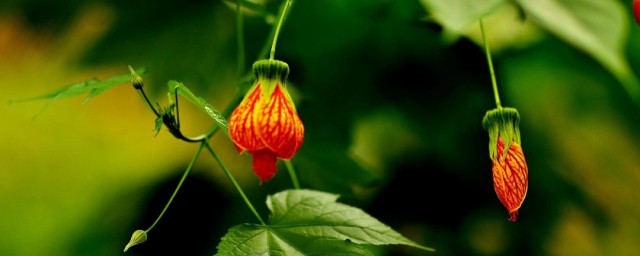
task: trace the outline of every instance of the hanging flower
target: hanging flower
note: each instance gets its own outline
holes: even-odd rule
[[[501,107],[487,112],[483,120],[483,126],[489,133],[490,139],[489,148],[490,154],[493,164],[492,168],[494,188],[497,195],[502,204],[507,208],[510,216],[509,220],[513,222],[517,220],[518,211],[522,204],[526,196],[528,187],[528,169],[524,155],[520,144],[519,119],[519,115],[517,110],[513,108],[501,108]]]
[[[240,153],[246,151],[253,155],[253,170],[263,183],[275,175],[277,158],[284,159],[291,159],[302,144],[304,133],[304,128],[293,103],[285,87],[285,83],[289,72],[289,67],[285,62],[274,60],[260,60],[253,64],[255,81],[241,102],[230,116],[229,123],[229,132],[234,143]]]

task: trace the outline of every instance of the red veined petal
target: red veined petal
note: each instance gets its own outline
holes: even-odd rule
[[[506,157],[499,157],[493,164],[493,176],[494,188],[498,197],[501,202],[507,209],[510,215],[509,220],[513,222],[517,220],[518,211],[525,199],[528,187],[528,169],[522,149],[516,142],[512,142]],[[498,156],[502,156],[505,148],[505,144],[501,138],[498,138]]]
[[[259,83],[243,101],[239,104],[231,115],[229,121],[229,129],[230,135],[235,145],[239,152],[246,150],[251,151],[255,151],[263,149],[264,145],[256,133],[256,124],[253,117],[260,111],[263,99]]]
[[[249,151],[253,156],[253,160],[252,167],[255,174],[260,178],[261,182],[266,181],[272,178],[275,174],[277,170],[276,164],[277,160],[276,155],[268,149],[256,151]]]
[[[277,84],[267,104],[262,109],[262,115],[255,117],[254,121],[258,123],[259,135],[264,145],[273,151],[279,158],[288,159],[292,157],[297,148],[296,138],[297,124],[301,124],[298,117],[293,108],[292,103],[285,94],[287,93],[280,84]]]
[[[292,157],[298,150],[302,144],[304,137],[304,126],[302,122],[297,114],[294,114],[294,122],[295,132],[296,138],[295,136],[296,143],[295,147],[292,149],[294,150],[289,153]]]

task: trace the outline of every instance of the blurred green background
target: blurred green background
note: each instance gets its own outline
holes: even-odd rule
[[[437,250],[436,255],[640,255],[640,114],[640,104],[596,56],[554,32],[542,21],[522,14],[511,2],[492,9],[486,19],[503,105],[517,108],[521,115],[522,142],[529,168],[529,190],[517,223],[507,222],[508,214],[493,191],[487,134],[480,125],[485,112],[495,106],[489,74],[476,22],[452,32],[431,0],[297,0],[280,35],[276,56],[292,67],[288,85],[306,129],[305,142],[293,161],[304,187],[342,194],[343,202],[356,205],[413,240]],[[59,100],[42,112],[45,101],[1,105],[0,147],[0,255],[120,255],[133,230],[147,228],[160,212],[197,147],[174,139],[165,129],[154,138],[153,115],[129,84],[110,90],[82,106],[82,97]],[[0,97],[5,101],[38,95],[77,82],[125,73],[127,65],[149,68],[145,86],[153,99],[165,105],[167,80],[178,79],[217,108],[224,110],[239,87],[234,4],[219,0],[157,1],[52,1],[30,0],[0,2]],[[127,255],[211,255],[227,228],[255,220],[210,156],[203,154],[169,211],[149,235],[149,242],[130,250]],[[292,187],[283,166],[274,179],[260,186],[250,169],[250,155],[238,155],[230,141],[220,134],[211,142],[264,216],[268,215],[264,196]],[[246,61],[250,66],[260,52],[270,32],[280,1],[255,1],[264,7],[264,13],[245,10]],[[610,29],[630,34],[620,39],[621,54],[636,74],[640,68],[640,29],[631,18],[631,1],[612,1],[623,13]],[[198,135],[214,123],[203,113],[185,102],[181,107],[181,120],[186,135]],[[382,247],[381,255],[421,255],[425,252],[406,247]]]

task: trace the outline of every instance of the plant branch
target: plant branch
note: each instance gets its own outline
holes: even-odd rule
[[[140,94],[156,116],[156,117],[160,117],[161,116],[159,112],[156,109],[149,99],[145,92],[142,88],[138,88],[140,89],[136,89]]]
[[[273,60],[274,58],[276,46],[280,30],[282,26],[284,20],[287,13],[288,8],[292,5],[292,0],[286,0],[286,2],[280,15],[280,18],[274,34],[273,40],[270,53],[270,59]]]
[[[205,142],[206,146],[208,150],[216,160],[226,175],[232,183],[243,199],[247,205],[261,224],[266,226],[266,224],[247,197],[243,190],[235,179],[232,174],[224,164],[217,154],[215,152],[208,143],[209,142]]]
[[[300,185],[297,177],[296,172],[291,162],[291,160],[284,160],[285,164],[290,175],[295,189],[300,189]]]
[[[480,19],[479,22],[484,45],[485,51],[486,56],[490,71],[491,79],[493,87],[494,95],[496,104],[498,108],[502,108],[499,96],[497,84],[493,65],[491,55],[489,43],[485,32],[484,25],[482,19]]]
[[[162,217],[169,207],[177,194],[183,183],[193,167],[199,156],[206,143],[205,141],[202,141],[197,150],[193,158],[186,169],[181,178],[178,184],[169,200],[160,214],[149,228],[144,231],[148,232],[152,230]]]

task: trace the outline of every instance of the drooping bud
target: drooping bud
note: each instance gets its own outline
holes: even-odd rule
[[[518,211],[522,204],[526,196],[528,188],[528,169],[524,155],[521,146],[519,127],[520,116],[517,110],[513,108],[497,108],[487,112],[483,120],[483,126],[489,133],[490,140],[489,145],[490,158],[492,159],[493,164],[492,168],[494,188],[497,195],[502,204],[506,207],[510,215],[509,220],[513,222],[517,220]]]
[[[137,74],[134,69],[130,66],[128,66],[131,75],[131,79],[133,87],[138,90],[143,88],[144,83],[142,77]]]
[[[286,88],[286,80],[289,73],[289,66],[284,62],[276,60],[260,60],[253,64],[255,82],[229,118],[229,129],[230,135],[239,152],[247,151],[253,155],[253,170],[262,182],[267,180],[275,175],[277,158],[284,159],[291,159],[303,143],[304,127],[298,115],[294,104]]]
[[[146,240],[147,242],[147,232],[142,230],[136,230],[132,235],[132,236],[129,243],[125,246],[124,251],[125,252],[127,252],[128,249],[134,246],[145,242]]]

